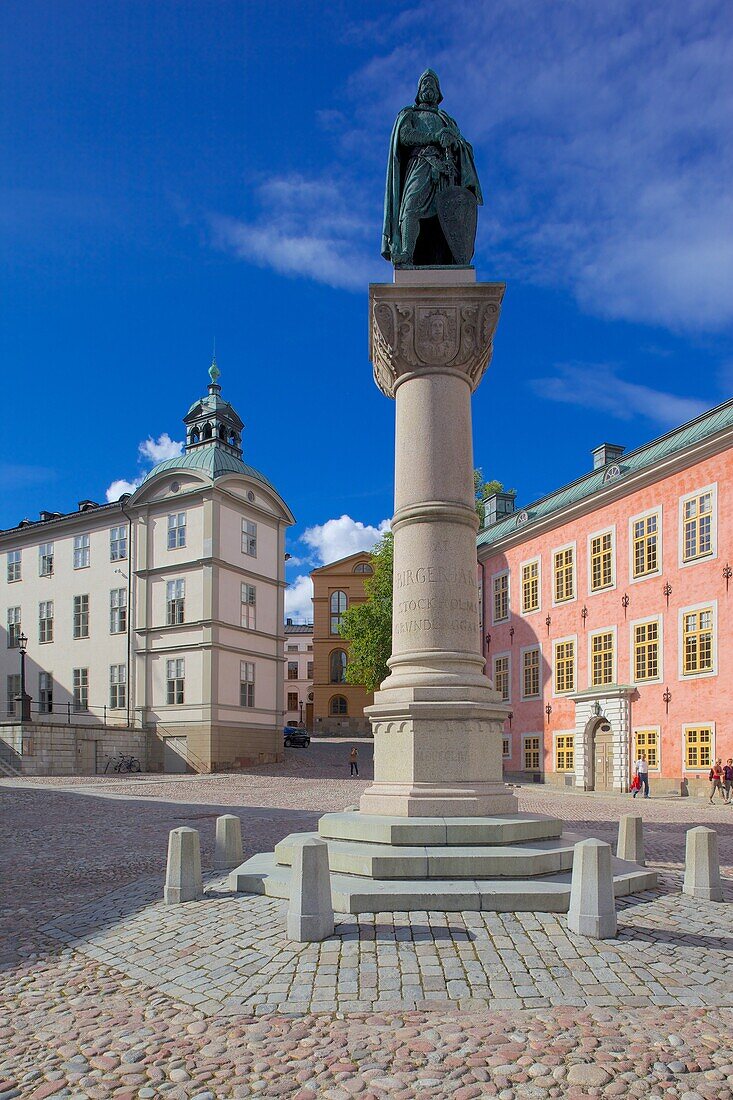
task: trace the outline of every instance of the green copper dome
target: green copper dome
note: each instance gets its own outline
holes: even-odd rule
[[[274,486],[264,475],[224,448],[216,441],[212,441],[207,444],[198,447],[178,457],[168,459],[156,465],[146,476],[145,482],[165,471],[195,470],[205,474],[213,481],[226,474],[240,474],[253,478],[274,491]]]

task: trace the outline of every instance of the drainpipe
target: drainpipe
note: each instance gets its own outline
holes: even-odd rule
[[[485,573],[485,562],[480,561],[482,580],[481,624],[481,650],[484,654],[486,633],[486,605],[487,601],[486,596]]]
[[[133,571],[132,518],[125,509],[125,501],[120,501],[121,509],[128,523],[128,584],[127,603],[128,607],[127,622],[127,672],[128,680],[126,697],[127,727],[131,727],[131,702],[133,687],[133,671],[131,659],[133,604],[133,592],[132,581]]]

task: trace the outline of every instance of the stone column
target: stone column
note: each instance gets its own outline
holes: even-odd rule
[[[399,816],[478,816],[516,812],[516,802],[502,780],[502,728],[508,710],[484,674],[478,606],[476,536],[478,521],[474,507],[471,396],[488,365],[505,285],[476,283],[474,269],[396,270],[394,284],[370,286],[371,354],[376,384],[396,402],[393,644],[389,673],[368,710],[375,738],[375,779],[360,801],[361,812]]]

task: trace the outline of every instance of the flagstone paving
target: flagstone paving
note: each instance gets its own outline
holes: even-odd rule
[[[521,810],[562,815],[576,830],[614,841],[618,816],[632,808],[644,816],[648,862],[660,871],[660,891],[619,901],[619,938],[603,943],[569,935],[563,915],[420,913],[338,917],[334,936],[321,944],[291,944],[284,937],[284,903],[263,897],[231,895],[221,875],[208,874],[205,899],[173,908],[161,904],[167,831],[185,823],[201,830],[204,866],[211,865],[215,817],[234,808],[242,817],[246,855],[270,848],[287,832],[312,828],[319,813],[355,802],[369,777],[369,745],[361,744],[362,778],[348,781],[348,743],[317,745],[310,755],[291,753],[286,764],[240,776],[119,778],[0,785],[2,892],[0,932],[0,1098],[197,1098],[282,1096],[313,1100],[497,1096],[505,1100],[589,1095],[733,1100],[733,809],[690,799],[633,803],[621,798],[576,795],[533,788],[520,791]],[[685,829],[702,822],[718,828],[727,904],[699,903],[680,894]]]

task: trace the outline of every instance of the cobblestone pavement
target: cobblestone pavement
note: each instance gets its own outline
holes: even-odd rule
[[[206,900],[175,908],[160,905],[167,831],[185,823],[201,830],[204,865],[211,862],[215,817],[235,807],[243,822],[246,854],[268,849],[287,832],[313,828],[319,814],[355,802],[369,777],[370,745],[360,744],[362,778],[348,780],[348,742],[314,744],[310,750],[291,750],[285,764],[238,776],[89,778],[0,785],[2,900],[0,922],[0,1100],[11,1097],[190,1098],[285,1096],[302,1100],[497,1096],[505,1100],[591,1095],[733,1100],[733,882],[726,883],[727,904],[698,903],[679,895],[685,828],[702,823],[716,826],[726,875],[733,861],[733,809],[696,800],[652,800],[632,807],[644,817],[648,862],[662,871],[660,892],[619,901],[619,939],[599,942],[569,936],[563,916],[413,913],[339,918],[335,936],[322,944],[292,945],[283,938],[283,903],[260,897],[231,896],[221,877],[209,876]],[[521,810],[559,814],[573,829],[614,841],[617,818],[632,806],[628,799],[561,793],[533,787],[520,791]]]

